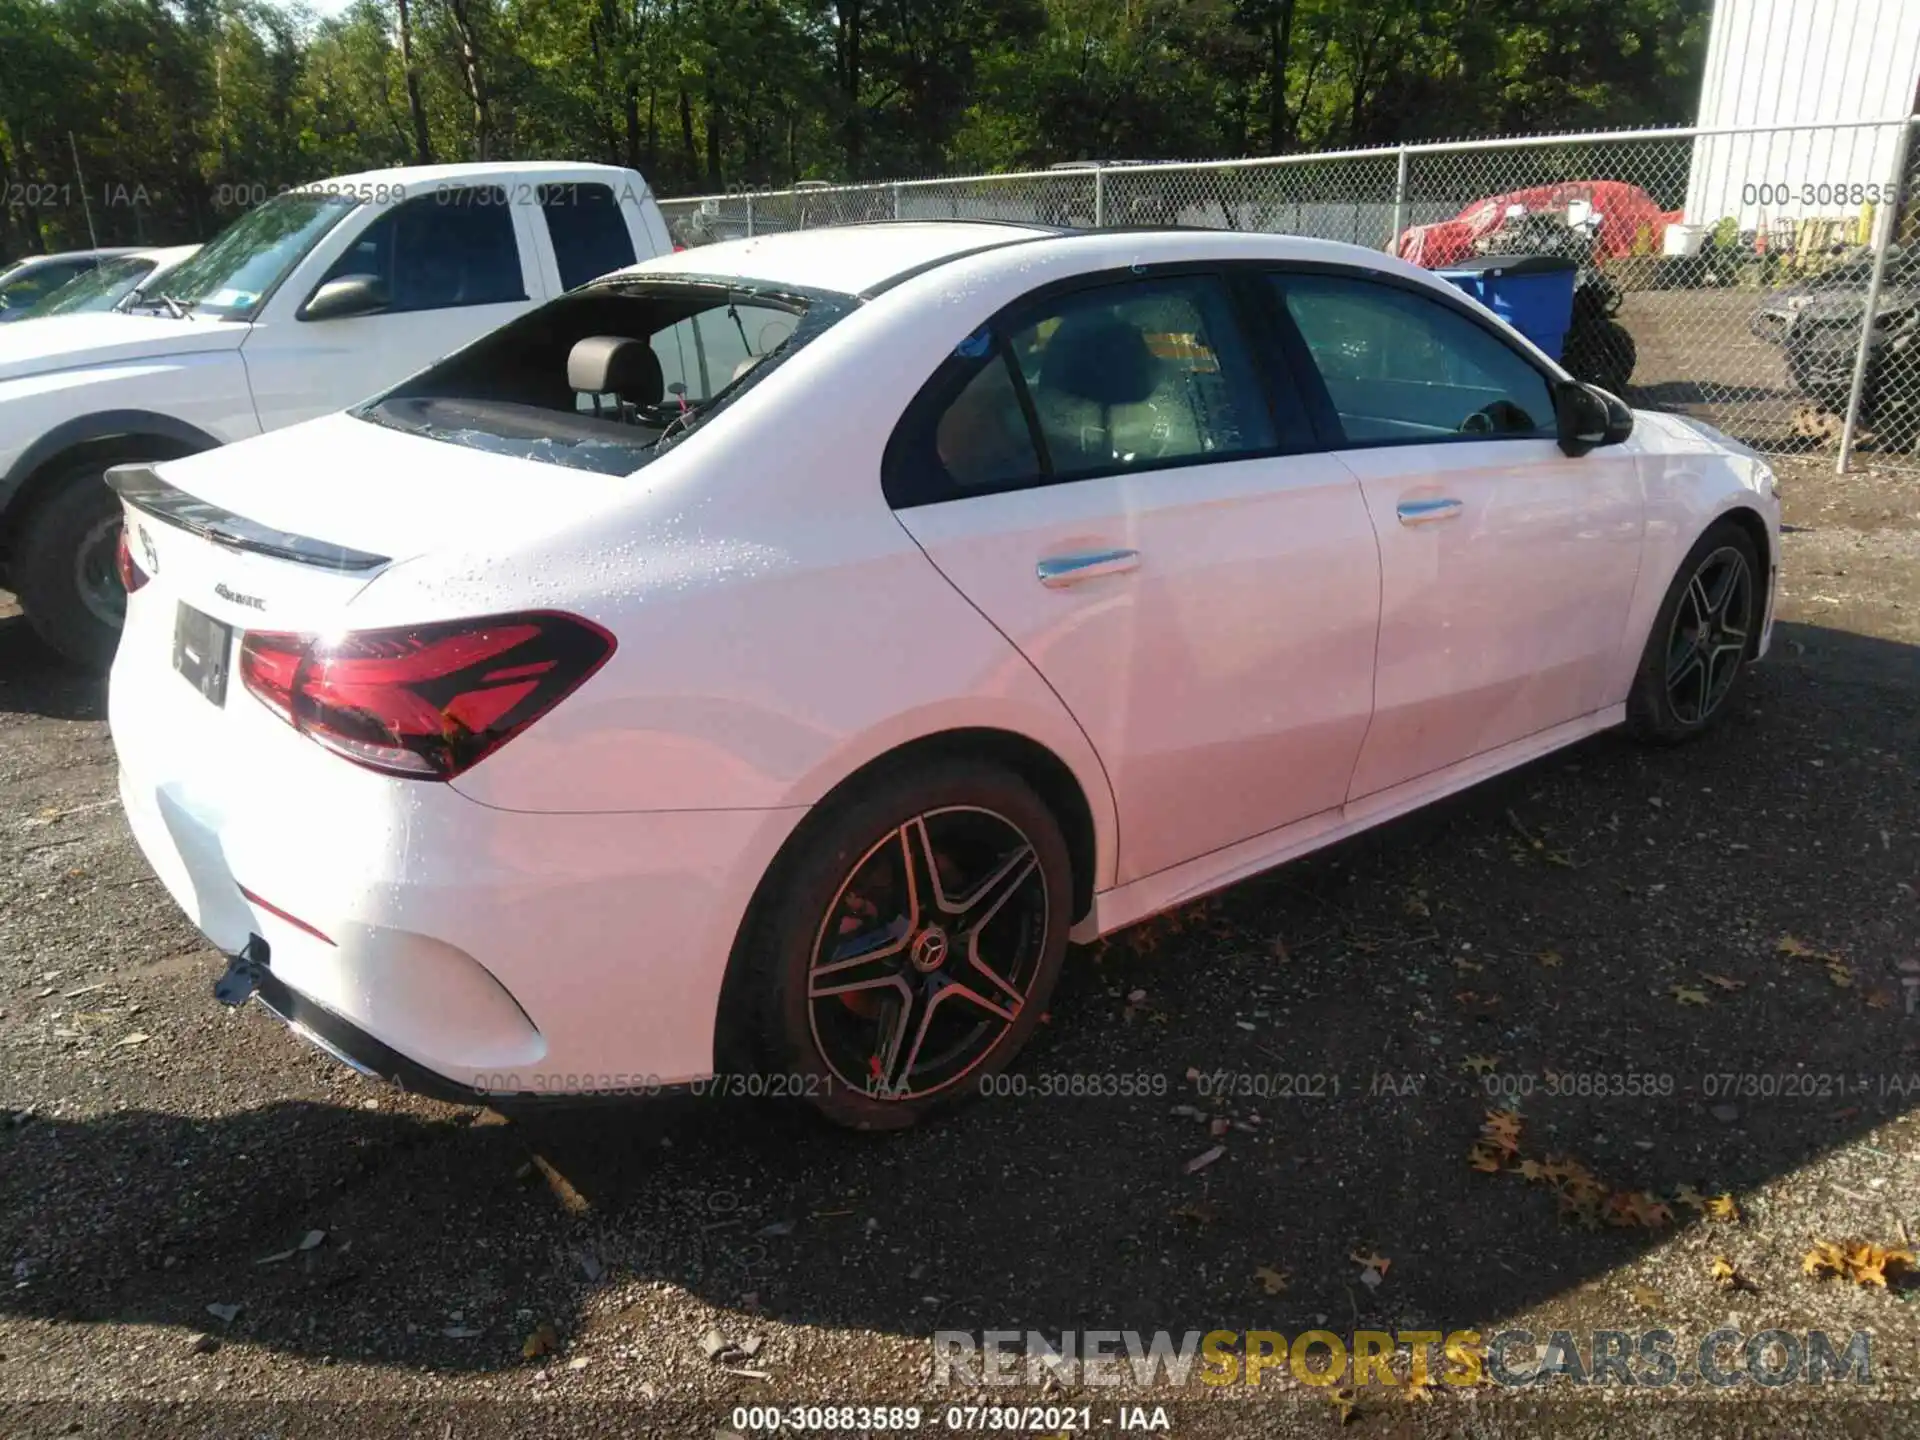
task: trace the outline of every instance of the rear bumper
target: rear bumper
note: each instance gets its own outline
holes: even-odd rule
[[[536,814],[486,807],[444,785],[385,777],[349,764],[299,736],[237,686],[217,708],[165,664],[164,621],[143,615],[138,594],[109,690],[109,719],[120,762],[120,798],[135,840],[176,903],[218,950],[234,955],[256,935],[270,948],[272,984],[261,996],[275,1011],[350,1061],[415,1089],[468,1100],[489,1094],[598,1092],[642,1080],[670,1084],[711,1075],[719,996],[741,915],[802,810]]]
[[[459,1104],[488,1104],[495,1095],[457,1082],[411,1060],[349,1020],[286,985],[271,969],[270,948],[261,936],[253,935],[243,953],[229,957],[231,968],[222,983],[232,980],[244,964],[253,998],[301,1037],[361,1074],[386,1081],[410,1093]]]

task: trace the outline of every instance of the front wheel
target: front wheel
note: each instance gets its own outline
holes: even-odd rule
[[[1019,777],[987,761],[944,760],[896,772],[822,818],[799,851],[751,944],[749,984],[741,992],[756,1008],[757,1047],[767,1064],[830,1121],[859,1129],[898,1129],[972,1093],[1014,1058],[1038,1024],[1062,965],[1071,921],[1072,874],[1068,849],[1053,813]]]
[[[13,570],[18,595],[28,621],[45,642],[71,662],[103,670],[112,659],[124,617],[126,598],[117,570],[116,552],[122,521],[122,505],[102,480],[107,462],[86,462],[61,475],[51,493],[30,514],[19,538]]]
[[[1724,519],[1708,529],[1687,556],[1659,610],[1628,700],[1628,726],[1637,739],[1669,745],[1687,740],[1707,729],[1722,713],[1756,642],[1762,613],[1761,568],[1751,538],[1738,523]]]

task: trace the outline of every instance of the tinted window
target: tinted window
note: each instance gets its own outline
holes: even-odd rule
[[[442,191],[398,204],[374,221],[328,271],[326,281],[351,275],[372,277],[385,287],[390,312],[416,311],[511,302],[526,299],[512,217],[505,192],[497,187],[471,187]]]
[[[1044,307],[1008,337],[1011,352],[1028,391],[1052,474],[1058,477],[1269,449],[1274,442],[1270,415],[1231,318],[1228,298],[1219,283],[1206,278],[1182,278],[1103,287],[1072,293]]]
[[[952,484],[965,491],[1030,482],[1043,471],[1008,359],[1002,351],[972,377],[935,422],[933,437],[936,458]]]
[[[1395,286],[1335,276],[1291,275],[1274,279],[1325,383],[1348,440],[1358,443],[1555,434],[1555,414],[1546,376],[1490,330],[1440,302]]]
[[[570,290],[635,262],[636,256],[627,225],[611,188],[603,184],[569,184],[539,186],[538,197],[553,248],[563,289]]]

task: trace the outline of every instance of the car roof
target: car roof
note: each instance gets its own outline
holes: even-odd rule
[[[80,249],[36,255],[22,256],[6,269],[13,270],[35,267],[46,264],[87,259],[105,259],[134,253],[134,247],[102,247],[90,249]]]
[[[991,221],[882,221],[780,233],[689,248],[617,272],[622,275],[678,274],[735,277],[758,283],[870,296],[920,276],[935,281],[945,264],[975,255],[986,265],[1027,266],[1026,242],[1042,242],[1049,256],[1071,252],[1083,257],[1089,271],[1133,263],[1257,261],[1306,261],[1374,269],[1458,293],[1428,272],[1383,252],[1345,243],[1277,233],[1177,227],[1080,229]]]
[[[319,190],[358,191],[366,187],[399,187],[409,191],[449,182],[471,183],[513,179],[612,183],[627,180],[634,172],[615,166],[586,162],[499,161],[403,166],[347,174],[314,181],[309,188]]]
[[[1062,233],[1042,226],[988,221],[899,221],[824,227],[757,236],[694,247],[660,256],[619,273],[640,275],[669,274],[737,276],[763,283],[852,294],[873,290],[899,277],[979,250]]]

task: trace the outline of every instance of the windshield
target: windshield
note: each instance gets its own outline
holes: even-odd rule
[[[564,295],[484,338],[352,412],[360,418],[448,443],[606,474],[629,474],[644,465],[658,448],[690,431],[843,315],[853,303],[848,297],[778,291],[746,281],[660,279],[593,286]]]
[[[126,257],[103,262],[93,270],[73,279],[44,297],[29,310],[27,318],[109,310],[136,287],[154,268],[154,260],[136,257]]]
[[[165,277],[164,283],[155,288],[171,299],[222,318],[246,316],[337,222],[360,203],[350,196],[294,191],[280,196],[248,213]],[[157,293],[143,296],[141,304],[163,304]]]
[[[11,321],[24,320],[35,305],[73,278],[90,270],[94,262],[87,260],[50,261],[40,264],[24,263],[0,275],[0,318]]]

